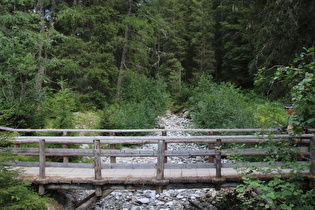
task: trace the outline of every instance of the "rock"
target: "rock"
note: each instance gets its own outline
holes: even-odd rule
[[[189,203],[188,200],[198,201],[201,206],[202,204],[201,198],[206,198],[202,200],[212,199],[217,192],[213,189],[205,188],[207,189],[175,189],[165,190],[160,194],[156,194],[156,191],[152,190],[118,190],[114,191],[109,195],[100,201],[97,206],[92,207],[91,210],[101,209],[104,210],[116,210],[120,209],[127,210],[137,210],[154,209],[164,210],[187,209],[193,209]],[[157,127],[168,129],[183,129],[188,127],[192,124],[190,119],[185,118],[186,112],[182,116],[173,114],[169,110],[163,117],[159,117],[159,126]],[[156,158],[152,157],[137,158],[119,157],[115,160],[119,163],[156,163]],[[192,150],[198,150],[206,148],[204,145],[190,144],[177,144],[176,143],[167,145],[169,150],[183,150],[187,149]],[[199,162],[207,162],[203,157],[198,156],[194,158],[173,157],[169,158],[169,161],[174,164],[179,164]],[[157,144],[147,144],[137,148],[140,150],[157,150]],[[190,136],[190,133],[176,132],[168,132],[167,136]],[[84,191],[80,194],[81,200],[92,192]],[[105,163],[109,163],[110,158],[105,157],[101,159]],[[203,209],[212,209],[207,207]],[[154,135],[162,135],[160,133]]]
[[[146,204],[150,203],[150,199],[148,198],[140,198],[139,200],[138,198],[136,202],[142,204]]]

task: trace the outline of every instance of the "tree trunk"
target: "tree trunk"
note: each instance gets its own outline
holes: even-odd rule
[[[43,78],[45,69],[43,65],[43,59],[44,61],[43,54],[43,38],[45,31],[45,26],[44,21],[45,17],[43,5],[43,0],[40,0],[39,3],[39,10],[41,18],[40,27],[40,31],[39,46],[38,57],[39,63],[38,74],[37,89],[38,93],[40,93],[42,88]]]
[[[129,31],[130,27],[130,23],[128,23],[127,27],[126,27],[124,39],[124,44],[122,52],[121,60],[120,65],[118,78],[117,83],[116,92],[116,96],[117,100],[120,96],[121,92],[121,86],[123,74],[126,69],[127,52],[128,48]],[[127,14],[129,18],[132,14],[132,4],[133,0],[129,0],[129,5]]]

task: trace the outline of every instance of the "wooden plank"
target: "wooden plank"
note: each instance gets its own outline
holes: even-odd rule
[[[17,144],[34,143],[38,143],[39,139],[45,139],[46,143],[57,144],[93,144],[93,139],[99,139],[101,142],[101,144],[156,144],[160,140],[165,140],[165,143],[202,143],[206,144],[211,143],[215,143],[216,139],[220,138],[223,143],[244,143],[265,142],[270,141],[270,136],[264,135],[259,137],[252,135],[241,135],[237,136],[181,136],[177,137],[171,136],[133,136],[129,137],[125,136],[89,136],[81,137],[83,136],[71,137],[39,137],[41,136],[36,137],[32,136],[25,137],[21,136],[19,137],[15,137],[14,143]],[[273,135],[274,141],[279,141],[286,140],[290,135]],[[304,134],[300,136],[303,138],[303,142],[309,142],[309,138],[311,138],[315,135],[311,134]]]
[[[116,156],[111,156],[110,159],[111,164],[112,163],[116,163]],[[110,149],[116,149],[116,144],[110,144]],[[110,132],[110,136],[115,136],[115,133],[114,132]]]
[[[164,132],[162,131],[169,132],[176,132],[180,131],[187,132],[206,132],[204,133],[213,132],[264,132],[276,132],[279,130],[277,129],[123,129],[119,130],[115,129],[110,130],[108,129],[17,129],[5,127],[0,127],[0,130],[18,132],[99,132],[108,133],[112,132],[119,133],[124,133],[137,132],[141,133],[146,132]],[[310,131],[313,129],[309,129]]]
[[[156,175],[156,179],[159,180],[165,179],[164,178],[164,169],[165,161],[164,163],[165,157],[165,142],[164,140],[160,140],[158,144],[158,150],[157,165],[156,169],[157,169]]]
[[[217,139],[216,145],[217,149],[216,147],[215,159],[216,163],[215,161],[216,171],[216,178],[220,178],[222,177],[221,170],[222,166],[221,161],[221,148],[220,148],[222,144],[221,139]]]
[[[63,158],[63,162],[66,163],[70,162],[69,161],[69,157],[65,156]],[[69,148],[69,145],[67,144],[63,144],[63,148]],[[63,132],[63,136],[68,136],[68,132],[64,131]]]
[[[102,156],[125,157],[155,157],[159,156],[158,151],[147,150],[128,149],[124,150],[101,150]],[[267,156],[277,154],[277,150],[275,148],[272,153],[267,149],[245,148],[247,149],[221,149],[222,156],[236,155],[247,156]],[[46,148],[45,155],[48,156],[94,156],[94,153],[92,149],[72,149],[50,148]],[[215,155],[215,150],[165,150],[165,157],[182,156],[204,156]],[[18,154],[22,154],[32,156],[39,156],[39,148],[12,148],[12,152],[13,151]],[[299,149],[303,155],[309,155],[309,147],[295,147],[293,148],[288,148],[288,150],[294,150]]]
[[[46,157],[45,150],[45,140],[43,139],[38,143],[40,143],[39,146],[39,178],[41,179],[45,179],[46,176],[45,173],[46,162],[45,157]]]
[[[315,138],[314,136],[311,140],[310,149],[310,154],[311,164],[309,168],[310,175],[314,177],[315,175]]]
[[[267,162],[257,162],[243,163],[239,162],[237,163],[222,163],[222,169],[227,168],[238,168],[251,166],[264,167],[271,166],[269,165],[280,167],[285,165],[281,162],[275,162],[271,163]],[[102,169],[156,169],[156,164],[145,164],[147,163],[139,164],[119,164],[102,164]],[[164,169],[184,169],[207,168],[216,168],[215,163],[181,164],[175,164],[165,163]],[[81,169],[88,168],[93,169],[95,164],[79,163],[73,163],[51,162],[46,162],[46,170],[52,167],[67,168],[83,168]],[[39,162],[8,162],[6,163],[15,167],[34,167],[39,168]],[[298,165],[307,165],[308,161],[298,161]],[[35,171],[38,172],[38,170]]]
[[[102,170],[101,157],[100,140],[94,140],[94,165],[95,175],[95,179],[98,180],[102,179],[102,175],[101,170]],[[96,189],[97,195],[99,195],[100,189],[98,188]]]

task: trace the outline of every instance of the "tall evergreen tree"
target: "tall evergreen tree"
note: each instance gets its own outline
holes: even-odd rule
[[[93,107],[100,108],[104,100],[108,100],[114,93],[113,89],[115,82],[117,72],[117,68],[114,54],[116,34],[118,30],[117,26],[117,15],[112,2],[100,2],[96,0],[92,1],[75,2],[72,4],[65,4],[60,1],[56,8],[56,19],[54,27],[58,33],[54,37],[53,41],[54,45],[51,51],[51,58],[47,66],[48,75],[52,82],[50,87],[58,88],[54,85],[60,80],[66,80],[69,87],[76,91],[80,96],[81,102],[87,104],[89,108]]]
[[[214,25],[213,6],[211,1],[201,0],[203,1],[191,0],[189,6],[189,11],[191,14],[187,16],[187,21],[189,49],[187,55],[184,62],[184,66],[186,69],[186,80],[197,81],[202,74],[209,73],[213,74],[215,72],[215,68],[214,43]]]
[[[44,52],[50,45],[44,29],[45,22],[41,8],[43,2],[39,0],[40,6],[33,1],[8,1],[1,3],[0,8],[0,58],[1,62],[0,67],[0,75],[1,87],[0,100],[1,114],[0,120],[2,125],[17,127],[38,127],[40,126],[35,119],[38,110],[37,110],[40,99],[43,74],[43,58]]]
[[[314,47],[315,43],[315,6],[312,1],[296,0],[298,1],[287,1],[283,0],[277,1],[266,0],[264,1],[259,1],[259,6],[257,6],[253,12],[257,14],[252,20],[252,25],[255,30],[253,41],[254,48],[253,53],[254,57],[250,66],[251,73],[256,73],[258,69],[265,68],[264,75],[268,77],[274,73],[279,66],[288,65],[303,48],[307,48]],[[266,84],[261,84],[257,88],[264,92],[271,97],[282,97],[288,92],[287,87],[283,87],[283,82],[279,81],[274,83],[272,87]]]
[[[250,24],[251,7],[254,2],[240,1],[221,0],[216,2],[216,18],[217,22],[216,29],[216,43],[217,72],[216,77],[217,78],[224,81],[230,81],[238,86],[247,87],[252,87],[253,79],[253,75],[249,71],[249,64],[253,58],[252,53],[253,49],[249,35],[252,32]]]

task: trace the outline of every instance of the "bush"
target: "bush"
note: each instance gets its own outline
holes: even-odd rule
[[[254,115],[254,119],[255,127],[264,128],[277,128],[281,125],[285,126],[288,122],[288,116],[284,108],[284,104],[280,102],[274,101],[267,101],[255,95],[251,95],[251,101],[249,104],[250,108]]]
[[[296,157],[300,154],[299,148],[290,146],[290,142],[285,140],[281,142],[275,142],[271,136],[269,142],[255,145],[256,148],[260,148],[267,149],[269,153],[276,153],[276,155],[268,156],[264,157],[263,162],[267,162],[269,166],[263,167],[259,167],[248,164],[247,168],[241,168],[237,166],[237,163],[235,168],[242,173],[243,184],[237,186],[236,189],[239,198],[244,200],[244,204],[254,207],[254,209],[313,209],[314,204],[314,189],[308,187],[302,182],[306,180],[301,173],[307,170],[310,164],[311,163],[304,163],[298,162]],[[260,176],[268,175],[269,176],[273,174],[271,181],[258,179],[254,171],[259,172]],[[290,173],[289,176],[282,175],[285,169],[290,169]],[[283,163],[283,167],[278,167],[275,163],[280,161]],[[236,163],[239,159],[236,158]]]
[[[143,75],[131,72],[127,73],[124,77],[121,97],[117,103],[113,104],[105,104],[104,113],[101,127],[108,129],[138,129],[153,128],[156,123],[157,117],[165,112],[168,102],[168,95],[166,91],[166,86],[163,80],[159,79],[156,80],[148,78]]]
[[[263,82],[267,80],[270,84],[271,88],[277,82],[286,88],[286,93],[287,91],[290,95],[291,100],[287,103],[292,103],[295,111],[293,119],[294,129],[295,133],[302,133],[304,128],[313,128],[315,125],[315,113],[314,109],[315,97],[314,98],[315,91],[314,87],[315,77],[315,61],[314,57],[315,53],[314,47],[309,49],[305,49],[294,59],[292,64],[288,66],[282,66],[276,69],[275,73],[267,78],[265,74],[269,69],[264,68],[259,71],[256,78],[256,84],[260,85]]]
[[[65,82],[60,82],[61,88],[58,92],[53,94],[49,94],[42,103],[42,111],[45,118],[45,127],[58,129],[65,128],[72,128],[74,127],[73,118],[74,120],[73,111],[74,111],[76,107],[75,96],[73,92],[69,89],[64,87],[65,86]]]
[[[249,108],[247,104],[247,100],[245,96],[237,89],[232,85],[228,83],[223,83],[217,84],[213,82],[211,77],[207,76],[202,76],[198,85],[194,90],[193,97],[189,99],[192,108],[191,112],[195,123],[197,127],[202,128],[249,128],[254,126],[253,113]]]

